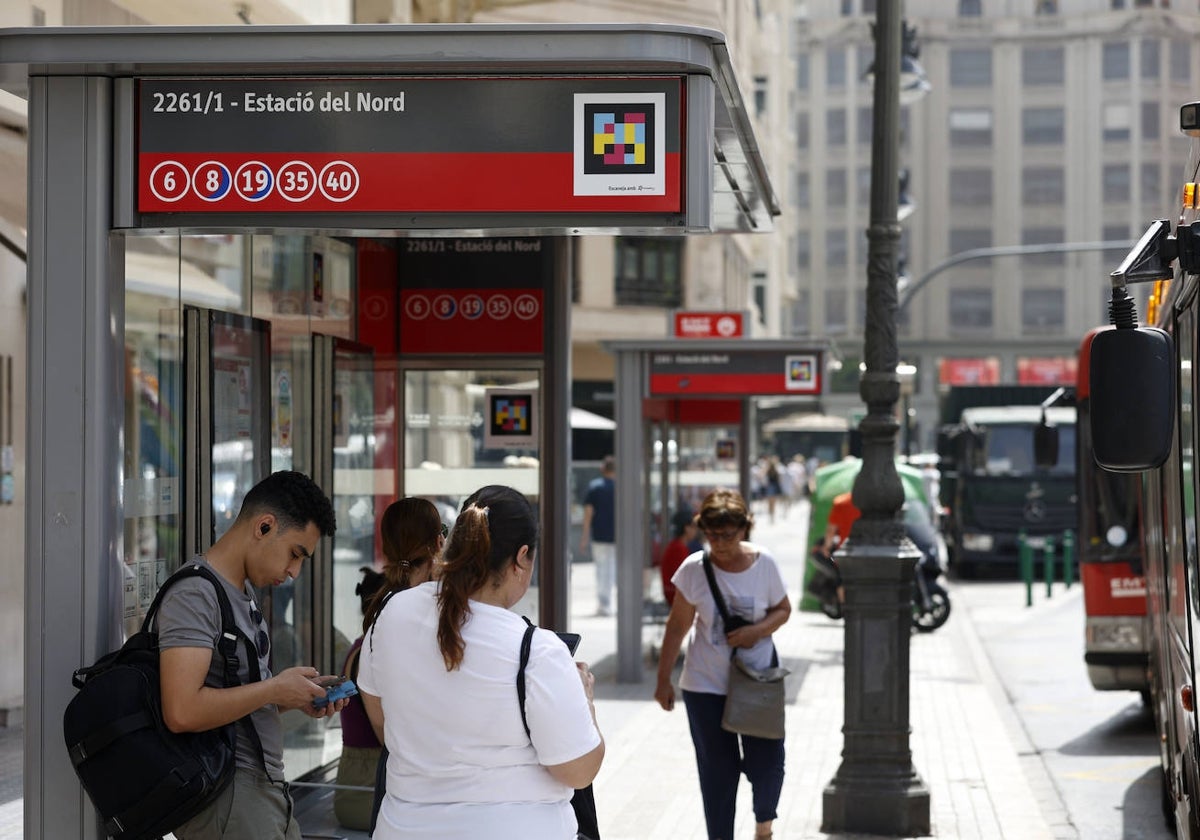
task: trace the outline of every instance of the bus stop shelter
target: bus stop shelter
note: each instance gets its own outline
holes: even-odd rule
[[[61,715],[72,694],[70,672],[118,645],[129,621],[125,533],[129,505],[138,504],[190,523],[208,516],[203,482],[158,483],[153,498],[132,499],[122,453],[128,379],[124,342],[127,240],[134,235],[266,235],[305,230],[339,238],[540,237],[557,241],[588,232],[649,235],[768,231],[778,209],[737,85],[723,36],[711,30],[655,25],[436,26],[13,29],[0,31],[0,87],[28,100],[28,381],[32,383],[28,419],[25,659],[26,686],[25,836],[100,838],[96,816],[79,787],[61,739]],[[569,278],[564,267],[543,290],[542,340],[521,357],[546,377],[539,424],[546,460],[539,475],[544,559],[539,568],[540,623],[566,627],[569,420]],[[315,425],[339,422],[329,405],[306,420]],[[319,294],[326,279],[315,262],[310,283]],[[569,267],[569,251],[558,250],[552,264]]]
[[[782,340],[675,339],[609,341],[604,345],[616,358],[616,497],[618,558],[638,558],[650,556],[649,525],[651,517],[659,518],[663,535],[670,504],[671,467],[666,456],[661,459],[662,477],[654,476],[646,464],[647,436],[655,421],[704,423],[718,421],[736,428],[736,437],[725,442],[734,455],[739,493],[750,503],[750,467],[753,462],[754,398],[764,395],[816,400],[822,394],[825,347]],[[642,676],[642,611],[622,608],[618,610],[618,680],[638,683]],[[643,563],[619,561],[617,575],[618,605],[641,605],[643,598]],[[656,482],[662,491],[657,494],[649,492]]]

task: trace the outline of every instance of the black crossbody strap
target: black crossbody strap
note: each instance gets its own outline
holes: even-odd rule
[[[704,552],[702,559],[702,563],[715,603],[724,623],[728,626],[729,620],[729,613],[722,594],[716,582],[710,558],[708,552]]]
[[[517,678],[517,691],[522,722],[528,737],[531,734],[527,721],[525,706],[526,691],[525,674],[531,651],[531,644],[535,626],[527,617],[522,616],[527,625],[521,645]]]

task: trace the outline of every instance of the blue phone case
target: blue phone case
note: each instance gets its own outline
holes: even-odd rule
[[[313,705],[319,708],[323,707],[329,703],[355,695],[359,692],[353,681],[349,679],[345,680],[330,688],[324,698],[318,698],[313,701]]]

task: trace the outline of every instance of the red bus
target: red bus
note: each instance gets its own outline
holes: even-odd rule
[[[1089,367],[1092,341],[1099,328],[1086,334],[1079,349],[1076,390],[1076,471],[1078,492],[1077,553],[1085,607],[1085,661],[1090,681],[1097,690],[1138,690],[1149,703],[1146,589],[1139,538],[1139,500],[1141,480],[1137,475],[1109,472],[1098,467],[1092,455]]]
[[[1163,809],[1179,838],[1200,838],[1200,745],[1195,692],[1200,646],[1200,521],[1197,508],[1198,456],[1200,452],[1200,357],[1200,178],[1200,101],[1180,108],[1180,128],[1192,140],[1177,224],[1164,219],[1153,222],[1110,278],[1112,329],[1099,331],[1091,337],[1089,366],[1091,407],[1090,442],[1094,458],[1101,467],[1117,473],[1135,474],[1140,477],[1141,546],[1146,584],[1150,695],[1156,721],[1163,774]],[[1137,307],[1129,286],[1153,281],[1143,327],[1138,325]]]

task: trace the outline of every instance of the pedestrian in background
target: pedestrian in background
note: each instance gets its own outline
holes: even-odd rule
[[[353,654],[361,648],[362,640],[370,633],[383,606],[394,594],[434,579],[436,575],[436,565],[448,533],[437,505],[425,498],[407,497],[391,503],[381,517],[380,534],[385,561],[382,584],[364,608],[363,635],[352,649]],[[366,814],[363,813],[363,798],[359,792],[344,792],[353,797],[353,804],[343,806],[351,823],[338,814],[339,823],[346,827],[374,832],[386,785],[387,750],[375,735],[361,698],[357,695],[343,712],[343,743],[347,744],[345,732],[348,715],[356,740],[363,746],[375,745],[374,762],[370,761],[370,751],[351,761],[354,777],[345,784],[374,786],[374,794],[366,797]],[[358,660],[356,655],[342,671],[357,682]],[[341,764],[339,764],[339,783],[341,783]],[[335,814],[338,799],[335,792]],[[369,764],[370,776],[365,775]],[[347,758],[344,746],[343,761]]]
[[[335,818],[342,827],[366,832],[371,826],[373,794],[382,746],[372,730],[360,697],[356,695],[351,697],[340,713],[342,748],[338,763],[333,801]],[[384,575],[369,567],[361,567],[362,580],[355,587],[364,616],[375,594],[387,583]],[[358,654],[363,638],[360,634],[350,646],[340,673],[357,682]],[[351,787],[368,788],[368,790],[352,790]]]
[[[679,682],[693,740],[709,840],[732,840],[737,790],[743,771],[751,785],[757,838],[770,838],[782,787],[784,771],[784,741],[734,734],[721,727],[733,649],[741,648],[746,665],[762,671],[778,663],[772,635],[790,616],[791,608],[779,566],[767,549],[748,541],[754,521],[744,500],[738,492],[721,488],[710,493],[701,504],[697,522],[710,546],[709,551],[687,557],[672,579],[676,592],[662,643],[655,697],[665,711],[672,711],[676,699],[671,676],[684,636],[688,635],[688,648]],[[731,615],[749,623],[729,631],[723,624],[703,564],[710,560],[715,583],[719,588]]]
[[[223,628],[217,594],[209,582],[197,577],[177,583],[163,598],[157,618],[163,718],[173,732],[201,732],[237,722],[236,768],[233,781],[206,807],[172,833],[180,840],[301,840],[283,768],[283,734],[279,710],[297,709],[314,718],[328,717],[344,708],[345,699],[316,708],[313,701],[327,694],[314,667],[296,666],[272,676],[269,666],[270,637],[252,592],[295,579],[323,536],[332,536],[336,530],[334,510],[328,498],[308,476],[292,471],[281,471],[264,478],[245,495],[235,522],[195,563],[211,568],[225,588],[238,628],[256,643],[256,661],[246,662],[244,645],[237,645],[239,686],[224,687],[224,661],[213,653]],[[251,669],[257,669],[259,680],[250,682]]]
[[[377,840],[575,840],[578,824],[570,801],[575,789],[589,786],[600,768],[605,748],[595,721],[592,693],[594,678],[582,662],[577,666],[566,646],[549,630],[533,632],[525,675],[528,734],[523,724],[516,680],[527,623],[510,609],[529,591],[538,539],[536,517],[527,499],[512,487],[487,486],[467,498],[444,549],[437,579],[391,596],[378,615],[373,632],[387,644],[363,645],[359,684],[372,726],[389,749],[386,794],[373,837]]]
[[[698,537],[699,529],[695,521],[695,516],[690,509],[677,511],[672,518],[673,538],[664,550],[660,563],[660,570],[664,596],[668,606],[672,605],[675,595],[675,586],[671,581],[675,573],[688,556],[701,549],[693,543]]]
[[[580,546],[581,553],[587,553],[590,540],[592,559],[595,567],[598,615],[608,616],[613,614],[616,572],[615,525],[615,458],[609,454],[602,460],[600,476],[589,483],[584,500],[584,518]]]

